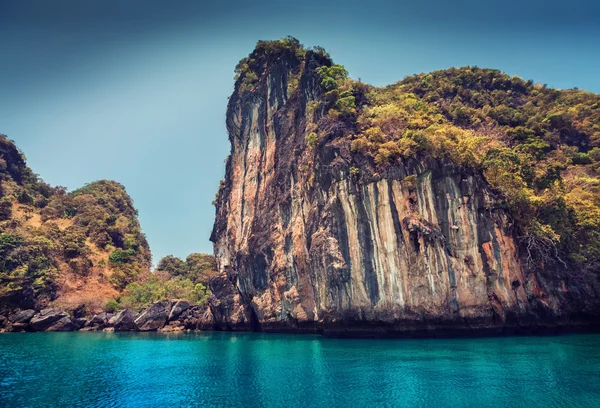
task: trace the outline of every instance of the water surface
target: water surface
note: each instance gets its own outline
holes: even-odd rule
[[[16,333],[0,335],[0,407],[45,407],[49,406],[92,407],[226,406],[237,407],[368,407],[381,406],[400,407],[455,406],[478,407],[600,407],[600,335],[575,335],[551,337],[516,337],[475,339],[365,340],[332,339],[306,335],[208,333],[169,335],[165,334],[75,333]]]

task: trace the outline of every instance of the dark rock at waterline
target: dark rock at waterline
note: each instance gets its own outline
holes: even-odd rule
[[[213,321],[211,312],[207,305],[202,306],[194,305],[196,306],[191,306],[186,310],[181,313],[176,320],[170,320],[169,324],[170,326],[179,325],[184,330],[197,330],[201,328],[199,326],[206,327],[206,321]],[[208,310],[210,317],[204,317]],[[211,326],[210,322],[208,326]]]
[[[209,283],[212,294],[209,299],[209,304],[215,323],[215,327],[219,330],[250,330],[253,325],[253,318],[252,309],[244,304],[244,302],[237,288],[224,272],[211,279]]]
[[[29,309],[25,310],[17,309],[8,314],[8,321],[11,323],[23,323],[27,324],[35,314],[35,310]]]
[[[26,331],[28,327],[28,323],[8,323],[7,326],[7,330],[5,331],[16,332],[22,332]]]
[[[118,313],[109,320],[109,325],[113,327],[115,331],[134,331],[139,330],[135,322],[136,315],[132,312],[127,309]]]
[[[185,328],[180,321],[176,320],[170,322],[159,330],[161,332],[181,332],[185,330]]]
[[[126,331],[157,331],[210,330],[215,329],[215,321],[212,311],[208,306],[190,305],[188,301],[178,300],[163,300],[150,305],[139,317],[135,312],[125,309],[114,315],[110,313],[102,312],[88,319],[71,317],[64,311],[52,308],[47,308],[38,313],[33,310],[15,310],[8,316],[0,315],[0,332],[38,332],[42,331],[53,332],[82,330],[87,331],[105,330],[121,332]]]
[[[210,308],[206,307],[200,315],[198,319],[197,318],[197,323],[195,329],[202,330],[213,330],[215,327],[215,321],[214,316]]]
[[[167,322],[171,309],[171,302],[168,300],[163,300],[154,303],[143,312],[135,321],[140,331],[155,331],[164,327]]]
[[[9,315],[9,321],[14,324],[15,323],[29,323],[29,322],[35,314],[35,311],[31,309],[26,309],[28,310],[18,310],[13,313]]]
[[[78,318],[74,318],[72,319],[74,323],[78,326],[78,329],[80,329],[84,327],[87,322],[87,319],[86,319],[82,317]]]
[[[63,311],[59,311],[51,308],[48,308],[43,310],[32,318],[29,324],[29,329],[32,331],[45,331],[51,327],[56,323],[62,319],[69,316]],[[61,324],[66,325],[66,321]]]
[[[178,318],[184,311],[188,310],[190,306],[189,302],[188,302],[184,300],[177,300],[173,305],[171,309],[170,313],[168,317],[168,321],[172,321]]]
[[[50,326],[45,329],[45,331],[50,332],[55,332],[76,331],[81,327],[77,321],[73,319],[68,316],[64,316]]]
[[[86,329],[87,328],[94,329],[101,329],[105,327],[112,316],[111,314],[104,312],[101,313],[96,315],[95,315],[88,320],[85,324]]]

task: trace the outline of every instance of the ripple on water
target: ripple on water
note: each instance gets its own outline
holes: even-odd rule
[[[600,335],[578,335],[555,337],[533,337],[421,340],[364,340],[330,339],[313,336],[217,333],[175,335],[100,333],[30,333],[0,335],[0,407],[86,406],[90,407],[215,406],[252,407],[275,406],[298,407],[378,406],[403,407],[441,406],[548,407],[600,407]]]

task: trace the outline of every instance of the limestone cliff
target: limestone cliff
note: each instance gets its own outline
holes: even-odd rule
[[[517,239],[512,216],[480,171],[423,153],[403,157],[386,166],[377,166],[370,157],[353,152],[347,135],[356,131],[352,124],[327,120],[325,88],[317,67],[331,65],[330,59],[320,51],[306,51],[299,57],[297,50],[284,48],[276,50],[256,50],[248,59],[257,78],[242,74],[229,101],[226,120],[232,149],[226,165],[226,175],[217,199],[216,221],[211,239],[221,275],[211,281],[212,296],[210,303],[218,329],[235,330],[295,331],[333,333],[454,333],[478,330],[496,331],[597,324],[600,309],[597,274],[577,275],[557,262],[527,268],[525,251]],[[318,123],[318,137],[311,139],[312,123]]]

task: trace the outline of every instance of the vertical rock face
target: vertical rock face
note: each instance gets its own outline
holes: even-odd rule
[[[314,70],[324,62],[320,55],[308,51],[301,61],[285,53],[269,60],[253,91],[242,92],[239,80],[228,105],[227,124],[232,148],[226,167],[226,177],[217,200],[217,214],[212,239],[220,273],[211,283],[213,296],[210,302],[216,326],[222,329],[307,331],[333,333],[361,333],[493,330],[592,323],[598,316],[598,282],[572,278],[567,270],[556,268],[534,270],[524,269],[524,258],[511,231],[511,218],[480,174],[426,156],[406,159],[378,174],[367,161],[360,162],[361,177],[351,170],[356,163],[346,139],[326,135],[313,148],[306,143],[309,104],[322,98],[320,81]],[[291,77],[299,78],[297,88],[290,86]]]

